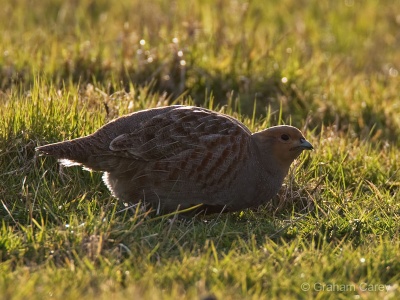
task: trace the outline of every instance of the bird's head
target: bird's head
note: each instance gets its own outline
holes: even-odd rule
[[[299,129],[295,127],[286,125],[282,125],[280,126],[275,126],[253,134],[252,137],[256,143],[260,152],[261,158],[266,158],[266,162],[271,164],[277,163],[279,167],[280,167],[287,171],[294,160],[301,154],[303,150],[312,150],[313,146],[305,138]],[[274,160],[269,162],[268,160]]]

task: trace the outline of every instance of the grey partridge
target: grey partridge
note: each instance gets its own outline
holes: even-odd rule
[[[103,180],[113,194],[121,200],[132,203],[143,202],[159,211],[168,212],[201,204],[208,209],[208,213],[220,211],[236,211],[261,205],[277,194],[292,162],[305,150],[310,150],[314,147],[305,139],[299,129],[285,125],[272,127],[252,134],[246,126],[232,117],[203,108],[177,105],[139,111],[113,120],[89,136],[43,146],[36,149],[40,154],[54,156],[66,165],[81,165],[88,169],[104,172]]]

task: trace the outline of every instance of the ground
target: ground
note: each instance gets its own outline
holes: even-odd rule
[[[0,219],[0,299],[123,299],[127,298],[142,299],[332,299],[397,299],[400,295],[400,231],[400,139],[399,73],[400,67],[400,8],[395,1],[295,1],[228,1],[99,1],[20,0],[4,2],[0,10]],[[101,180],[101,174],[82,170],[78,167],[61,168],[55,159],[35,156],[36,146],[89,134],[113,118],[133,111],[175,103],[194,104],[227,113],[240,119],[253,131],[279,124],[291,124],[302,129],[316,150],[302,155],[295,163],[278,196],[256,211],[184,219],[176,215],[155,216],[120,202],[111,196]]]

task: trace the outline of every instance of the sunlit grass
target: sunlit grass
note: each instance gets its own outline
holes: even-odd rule
[[[39,4],[26,0],[6,1],[0,11],[0,202],[0,299],[75,299],[79,298],[194,299],[213,295],[219,299],[329,298],[396,299],[399,295],[400,154],[399,149],[400,108],[398,91],[400,62],[398,33],[400,10],[393,1],[250,1],[153,1],[149,3],[141,1],[43,1]],[[184,219],[177,216],[156,217],[114,199],[101,181],[101,174],[84,171],[79,168],[61,168],[53,158],[37,157],[33,149],[38,145],[82,136],[91,133],[113,118],[134,111],[173,103],[196,104],[233,115],[254,131],[276,124],[292,124],[302,129],[316,149],[296,161],[279,195],[257,211]]]

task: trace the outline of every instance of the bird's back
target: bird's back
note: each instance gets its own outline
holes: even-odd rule
[[[173,110],[176,106],[165,107],[145,110],[129,114],[116,119],[108,123],[92,134],[81,138],[50,144],[38,147],[35,149],[42,155],[52,156],[60,160],[60,162],[68,166],[77,165],[82,165],[89,169],[100,171],[109,171],[112,164],[107,165],[107,160],[112,161],[115,154],[110,151],[110,145],[113,139],[122,134],[129,133],[137,128],[141,123],[146,121],[157,115]]]

